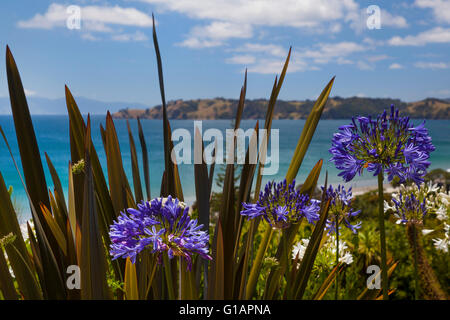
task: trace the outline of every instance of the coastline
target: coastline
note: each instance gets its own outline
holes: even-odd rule
[[[367,185],[369,186],[364,186],[353,188],[352,189],[353,192],[352,192],[354,196],[358,196],[368,192],[370,191],[374,191],[378,189],[378,186],[376,185]],[[390,183],[384,183],[383,186],[384,192],[387,193],[391,193],[396,191],[398,189],[393,187],[392,187]]]

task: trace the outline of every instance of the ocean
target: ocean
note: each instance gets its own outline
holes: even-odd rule
[[[44,152],[48,154],[56,169],[66,193],[68,184],[67,173],[70,156],[68,116],[33,116],[32,118],[49,188],[53,189],[51,177],[46,164]],[[331,145],[331,137],[341,125],[349,123],[349,120],[321,120],[319,123],[296,179],[297,183],[302,183],[312,168],[319,159],[323,159],[324,163],[319,183],[324,183],[325,171],[328,171],[329,182],[335,184],[343,182],[333,164],[329,161],[330,155],[328,151]],[[149,154],[150,180],[152,197],[159,196],[159,192],[164,165],[164,158],[162,120],[142,120],[142,124]],[[306,120],[273,120],[272,129],[279,129],[279,169],[277,174],[263,177],[263,182],[274,180],[278,181],[284,178],[302,129]],[[431,168],[450,169],[450,120],[427,120],[426,125],[432,137],[436,150],[431,156]],[[29,218],[29,210],[25,192],[3,140],[0,140],[0,170],[7,185],[13,187],[13,196],[20,215],[20,221]],[[132,180],[131,160],[126,120],[114,120],[118,136],[125,171],[131,184]],[[194,172],[194,164],[181,164],[179,168],[185,201],[190,205],[195,199]],[[92,116],[92,138],[107,178],[106,165],[106,159],[100,133],[100,124],[105,125],[105,116]],[[20,159],[12,116],[0,116],[0,123],[11,146],[15,158],[21,168]],[[225,146],[225,130],[232,127],[232,120],[202,120],[203,133],[209,128],[216,128],[223,132]],[[363,176],[357,177],[346,186],[359,187],[375,185],[377,180],[369,173],[365,172]],[[181,128],[187,129],[193,138],[194,120],[170,120],[172,131]],[[138,154],[139,162],[142,158],[138,136],[137,120],[130,120]],[[256,120],[243,120],[240,125],[244,130],[255,126]],[[223,166],[218,165],[215,170],[216,176]],[[413,120],[413,124],[419,124],[421,120]],[[219,190],[215,182],[212,190]],[[143,177],[142,163],[140,161],[141,171],[141,177]],[[260,120],[261,127],[265,122]]]

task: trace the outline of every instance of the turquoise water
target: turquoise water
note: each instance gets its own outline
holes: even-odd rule
[[[49,155],[59,175],[64,188],[68,186],[67,173],[70,156],[68,116],[33,116],[33,122],[43,162],[49,188],[53,189],[51,177],[46,164],[44,152]],[[330,183],[342,183],[341,179],[337,176],[338,172],[329,161],[330,156],[328,152],[331,142],[331,137],[338,127],[349,122],[348,120],[322,120],[319,124],[297,177],[297,182],[301,184],[318,159],[325,159],[320,182],[323,183],[325,170],[328,170]],[[164,164],[163,157],[163,133],[161,120],[143,120],[142,123],[149,153],[150,176],[152,197],[158,196]],[[279,129],[279,169],[276,175],[264,177],[263,181],[274,180],[280,180],[284,178],[305,121],[301,120],[273,120],[273,129]],[[431,156],[432,168],[450,168],[450,120],[428,120],[427,125],[437,150]],[[24,191],[3,140],[0,143],[0,170],[8,186],[13,186],[15,198],[24,214],[29,211]],[[116,127],[126,173],[131,183],[132,180],[131,161],[127,129],[125,120],[115,120]],[[180,170],[181,180],[186,201],[191,204],[195,197],[194,180],[194,165],[180,164]],[[102,166],[106,170],[106,158],[100,134],[100,124],[105,125],[105,116],[92,116],[93,142],[99,155]],[[0,124],[5,132],[13,151],[14,156],[21,167],[19,154],[12,116],[0,116]],[[231,127],[231,120],[203,120],[203,132],[209,128],[217,128],[223,132]],[[367,186],[376,184],[376,178],[367,173],[361,177],[358,177],[348,185],[355,187]],[[189,130],[193,138],[193,120],[171,120],[171,129],[184,128]],[[132,120],[131,124],[137,147],[139,160],[141,160],[136,121]],[[255,126],[256,120],[243,120],[241,124],[242,128],[247,129]],[[421,122],[415,120],[415,125]],[[216,173],[220,170],[216,166]]]

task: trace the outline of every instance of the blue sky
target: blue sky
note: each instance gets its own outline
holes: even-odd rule
[[[155,13],[165,76],[167,100],[222,97],[238,98],[245,67],[249,69],[247,98],[268,98],[275,74],[279,73],[289,48],[293,47],[292,60],[279,98],[291,100],[314,99],[332,76],[337,75],[332,96],[392,97],[412,101],[427,97],[450,98],[450,0],[375,1],[337,0],[125,0],[106,1],[98,0],[44,1],[9,0],[0,2],[0,46],[3,56],[6,43],[10,46],[20,70],[25,88],[29,96],[59,98],[64,96],[64,84],[68,85],[74,95],[105,101],[137,102],[151,105],[160,104],[155,58],[151,36],[151,13]],[[80,29],[68,29],[67,18],[71,22],[67,7],[72,5],[78,6],[81,10]],[[369,5],[377,5],[380,10],[380,28],[369,29],[367,21],[376,23],[376,11],[366,12]],[[0,69],[0,97],[8,95],[4,63]]]

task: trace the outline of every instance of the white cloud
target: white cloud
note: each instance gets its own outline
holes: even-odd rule
[[[388,55],[384,54],[380,55],[376,55],[367,57],[367,60],[370,62],[376,62],[388,59],[391,58]]]
[[[422,32],[414,36],[410,35],[402,38],[398,36],[393,37],[387,42],[393,46],[422,46],[431,43],[450,43],[450,28],[435,27],[435,28]]]
[[[429,69],[433,70],[440,69],[446,69],[450,68],[450,64],[443,62],[416,62],[414,65],[415,67],[423,69]]]
[[[125,8],[117,6],[81,6],[80,16],[81,20],[80,31],[82,39],[93,40],[98,40],[99,38],[93,35],[92,32],[101,33],[111,33],[115,34],[111,38],[120,41],[125,38],[117,28],[120,27],[131,27],[146,28],[152,26],[152,18],[148,14],[131,7]],[[67,28],[67,20],[72,16],[67,10],[68,6],[55,3],[51,3],[44,15],[39,13],[27,20],[22,20],[17,23],[18,28],[44,29]]]
[[[290,72],[296,71],[319,70],[321,65],[330,63],[345,64],[356,64],[358,68],[365,70],[373,70],[373,63],[362,61],[354,62],[352,56],[370,49],[370,46],[366,46],[353,42],[344,42],[333,43],[321,43],[309,48],[294,48],[292,54],[288,70]],[[275,44],[247,43],[244,45],[228,51],[235,52],[240,52],[243,54],[233,56],[225,61],[229,63],[242,64],[246,65],[251,64],[248,68],[248,72],[267,73],[279,73],[283,66],[289,49]],[[372,60],[378,61],[386,58],[385,54],[378,56],[371,56]]]
[[[374,65],[362,60],[359,60],[356,65],[357,65],[358,69],[366,71],[370,71],[375,69]]]
[[[248,72],[251,72],[265,74],[279,74],[284,66],[285,61],[284,59],[268,58],[263,58],[255,62],[255,63],[248,67]],[[317,68],[309,65],[303,60],[297,58],[293,58],[289,63],[287,73],[294,72],[310,70],[317,70]]]
[[[148,38],[143,32],[137,31],[134,33],[130,33],[116,34],[111,36],[111,39],[117,41],[126,42],[133,41],[138,42],[142,41],[146,41],[149,39]]]
[[[365,8],[361,8],[355,0],[232,0],[139,0],[154,5],[158,10],[176,12],[187,16],[192,19],[226,23],[234,25],[234,28],[226,27],[233,30],[244,26],[244,31],[251,31],[258,27],[289,27],[306,30],[310,32],[321,33],[325,31],[333,33],[340,33],[344,24],[350,25],[355,29],[361,28],[366,29],[366,21],[368,16]],[[188,35],[184,45],[192,47],[199,45],[205,47],[218,46],[224,44],[224,38],[220,38],[220,32],[217,38],[213,35],[205,38],[191,35],[196,32],[195,27]],[[381,13],[383,26],[402,28],[409,26],[406,19],[400,16],[391,14],[383,9]],[[227,35],[227,38],[242,38],[240,32]]]
[[[36,96],[36,91],[30,90],[25,88],[24,91],[26,96]]]
[[[250,55],[236,55],[229,58],[227,58],[226,61],[227,63],[234,64],[242,64],[246,65],[255,63],[256,59],[254,56]]]
[[[334,34],[341,32],[344,25],[352,25],[362,12],[356,0],[245,0],[139,0],[156,6],[157,10],[163,12],[168,11],[182,14],[194,20],[207,21],[211,23],[226,23],[226,30],[237,30],[233,32],[227,32],[224,38],[220,32],[209,34],[207,27],[196,26],[188,32],[185,40],[180,44],[189,47],[209,47],[225,45],[227,39],[238,38],[248,38],[263,28],[278,27],[289,27],[304,30],[310,33],[323,33],[328,32]],[[392,19],[397,27],[406,25],[406,20],[400,17],[399,19]],[[202,35],[204,30],[207,35]]]
[[[364,38],[362,42],[372,47],[377,47],[382,46],[386,43],[382,40],[377,40],[367,37],[365,38]]]
[[[385,10],[381,10],[381,26],[382,28],[386,26],[390,27],[399,28],[406,28],[409,26],[406,19],[403,17],[398,15],[394,15]]]
[[[397,63],[392,63],[389,67],[389,69],[394,70],[402,69],[404,68],[401,64]]]
[[[361,45],[357,43],[353,42],[343,41],[345,42],[331,43],[321,43],[317,45],[312,49],[300,50],[300,56],[304,58],[311,58],[315,63],[320,64],[325,64],[331,62],[345,62],[349,63],[349,60],[341,60],[345,57],[350,55],[354,53],[361,52],[367,50],[367,47]]]
[[[205,48],[221,46],[224,42],[213,40],[201,39],[193,37],[191,37],[178,44],[181,46],[192,48]]]
[[[99,38],[95,36],[91,33],[83,33],[81,36],[82,39],[92,41],[96,41],[100,40]]]
[[[231,51],[238,52],[244,52],[261,53],[279,57],[284,57],[287,55],[288,49],[283,47],[279,45],[272,44],[250,43],[245,43],[245,44],[234,49]]]
[[[325,22],[331,22],[333,27],[336,21],[345,19],[349,13],[358,9],[357,3],[353,0],[280,0],[276,1],[270,0],[254,0],[250,1],[246,0],[140,0],[152,4],[157,4],[161,9],[173,11],[186,15],[194,19],[205,19],[217,21],[224,21],[241,25],[244,24],[268,26],[313,27],[321,26]]]
[[[333,24],[330,29],[331,32],[334,33],[339,33],[342,29],[342,25],[338,23],[334,24]]]
[[[416,0],[414,4],[418,7],[423,8],[427,8],[432,9],[433,13],[434,16],[437,21],[444,23],[450,23],[450,1],[448,0]]]
[[[340,65],[349,64],[354,64],[354,62],[352,60],[341,57],[339,57],[336,59],[336,63]]]
[[[81,8],[81,28],[87,28],[93,31],[110,31],[108,24],[127,26],[148,27],[152,26],[152,20],[150,16],[134,8],[124,8],[117,6],[112,7],[102,6],[86,6]],[[70,15],[67,11],[68,6],[55,3],[51,3],[45,14],[37,14],[29,20],[23,20],[18,22],[18,26],[22,28],[28,28],[51,29],[57,27],[66,27],[66,22]]]
[[[180,45],[193,48],[198,48],[218,46],[222,45],[224,40],[231,38],[250,38],[252,35],[252,28],[249,24],[243,25],[238,25],[227,22],[215,21],[208,25],[204,26],[197,26],[192,29],[189,34],[187,39],[183,41]]]
[[[366,7],[359,9],[354,11],[350,13],[346,20],[350,25],[351,28],[355,30],[356,33],[361,33],[369,30],[367,24],[369,16],[372,16],[374,13],[371,12],[369,15]],[[380,16],[379,14],[380,22],[380,26],[382,29],[387,27],[396,28],[407,28],[409,25],[406,19],[400,15],[396,15],[392,14],[384,9],[380,9]]]

